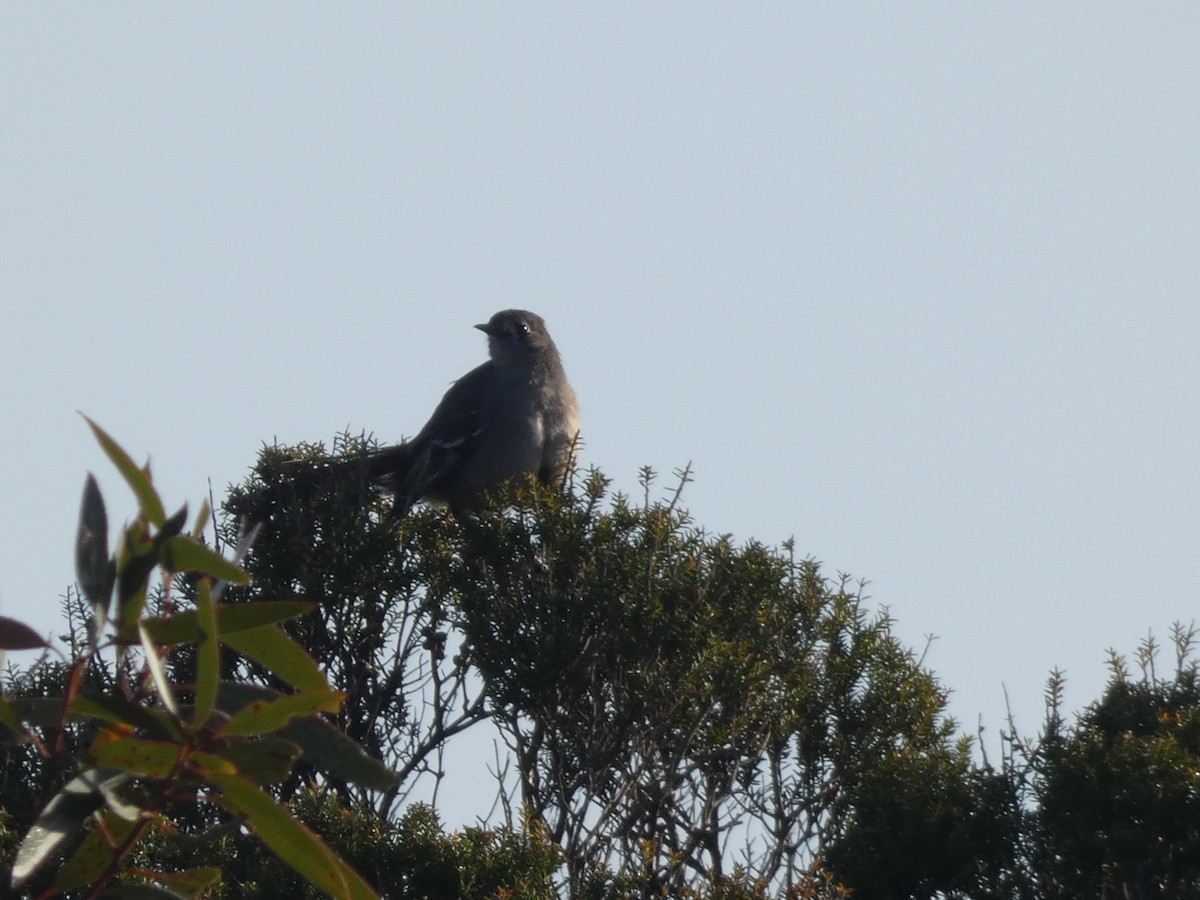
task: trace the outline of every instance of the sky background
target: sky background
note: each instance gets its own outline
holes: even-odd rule
[[[527,307],[545,316],[584,408],[585,459],[632,493],[643,464],[659,470],[664,495],[678,466],[694,465],[684,503],[704,528],[774,545],[794,536],[798,553],[867,581],[873,607],[888,606],[901,639],[916,649],[951,691],[950,711],[996,755],[1007,693],[1022,732],[1037,730],[1048,671],[1064,669],[1071,710],[1099,698],[1109,646],[1124,652],[1198,613],[1200,518],[1200,4],[644,4],[12,3],[0,5],[0,613],[59,630],[59,598],[73,578],[72,543],[85,473],[96,472],[116,523],[133,515],[133,502],[75,411],[89,414],[140,460],[149,456],[167,506],[198,502],[246,476],[262,443],[327,440],[346,427],[392,441],[417,432],[450,382],[486,357],[484,337],[470,327],[503,307]]]

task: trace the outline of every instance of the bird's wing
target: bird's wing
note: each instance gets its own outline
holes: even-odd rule
[[[484,427],[483,411],[487,404],[486,390],[494,375],[492,363],[484,363],[457,380],[445,394],[427,423],[411,443],[415,455],[413,467],[417,493],[438,499],[448,481],[455,477],[463,463],[477,452]]]

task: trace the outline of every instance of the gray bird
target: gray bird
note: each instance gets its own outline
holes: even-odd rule
[[[512,308],[496,313],[487,323],[474,326],[487,334],[490,359],[454,382],[419,433],[409,441],[377,451],[367,461],[368,477],[396,491],[395,515],[404,515],[419,498],[444,503],[457,512],[475,507],[485,494],[511,477],[532,473],[545,485],[561,485],[577,444],[580,424],[578,404],[555,345],[540,315]]]

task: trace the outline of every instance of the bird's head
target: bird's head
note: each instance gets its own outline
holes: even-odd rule
[[[509,309],[497,313],[485,324],[474,326],[488,335],[489,352],[492,359],[500,365],[515,363],[544,352],[554,350],[554,344],[546,328],[544,320],[536,314],[525,310]]]

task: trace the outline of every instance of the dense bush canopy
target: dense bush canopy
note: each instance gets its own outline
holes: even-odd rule
[[[155,512],[148,474],[113,456],[143,503],[143,515],[110,563],[104,539],[80,568],[81,593],[67,592],[68,651],[7,675],[0,845],[29,859],[29,830],[51,797],[96,769],[98,748],[167,731],[190,768],[121,768],[120,790],[95,789],[96,803],[58,844],[40,854],[31,892],[67,887],[46,865],[116,828],[122,803],[141,803],[144,825],[109,849],[96,883],[117,884],[151,871],[201,874],[156,878],[160,890],[186,896],[322,896],[321,874],[305,867],[290,841],[319,841],[346,885],[359,878],[387,897],[915,897],[1042,898],[1200,895],[1200,695],[1188,628],[1175,628],[1173,671],[1159,677],[1153,644],[1141,647],[1137,678],[1114,656],[1110,687],[1073,725],[1059,710],[1060,678],[1051,678],[1046,726],[1035,738],[1006,732],[998,766],[990,767],[945,713],[945,690],[847,577],[831,578],[788,546],[738,545],[693,523],[680,503],[687,472],[665,496],[648,470],[638,500],[612,492],[600,472],[577,473],[561,492],[516,483],[479,513],[457,517],[423,508],[397,521],[364,476],[365,439],[341,436],[330,458],[320,446],[265,449],[247,482],[228,491],[213,542],[245,570],[248,580],[195,537],[173,543],[182,528]],[[409,802],[414,784],[445,775],[445,749],[453,740],[488,745],[487,734],[500,739],[493,822],[447,833],[434,808]],[[77,697],[109,697],[107,723]],[[95,501],[85,501],[81,535],[97,526]],[[261,785],[261,800],[221,766]],[[0,632],[6,647],[22,639],[15,626]],[[98,637],[111,612],[113,644]],[[259,528],[248,554],[243,535]]]

